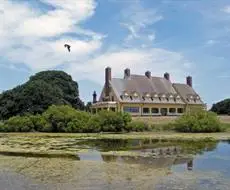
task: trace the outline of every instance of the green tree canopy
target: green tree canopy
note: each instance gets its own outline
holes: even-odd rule
[[[77,82],[72,80],[71,76],[62,71],[44,71],[36,74],[30,77],[29,81],[22,85],[16,87],[11,90],[6,91],[0,94],[0,119],[7,119],[13,116],[19,115],[23,115],[26,113],[35,114],[44,112],[50,105],[70,105],[77,109],[83,109],[85,104],[80,100],[79,95],[78,86]]]
[[[230,99],[227,99],[223,100],[212,105],[211,111],[212,111],[218,114],[230,114]]]

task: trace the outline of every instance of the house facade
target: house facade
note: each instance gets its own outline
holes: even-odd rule
[[[186,110],[190,110],[194,108],[206,108],[206,106],[199,95],[195,91],[192,86],[192,77],[190,76],[186,77],[186,83],[184,84],[171,82],[169,73],[165,73],[163,77],[159,77],[151,76],[151,71],[146,71],[144,75],[139,75],[131,74],[131,72],[128,68],[124,70],[124,78],[112,78],[112,72],[110,67],[105,68],[105,83],[99,98],[97,101],[97,95],[94,90],[93,97],[93,103],[91,109],[93,113],[95,113],[101,110],[109,110],[116,111],[127,112],[134,116],[160,116],[179,115],[183,114]]]

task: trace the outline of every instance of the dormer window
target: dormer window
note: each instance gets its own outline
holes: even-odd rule
[[[158,96],[159,95],[155,94],[154,97],[157,98]]]
[[[137,95],[136,91],[133,95],[134,97],[138,97],[138,93]]]
[[[173,98],[173,95],[170,95],[169,98]]]
[[[190,96],[190,99],[193,99],[193,96]]]
[[[128,96],[128,93],[126,92],[125,91],[124,96]]]
[[[147,92],[146,97],[149,98],[150,96],[149,92],[148,94]]]
[[[178,94],[176,98],[179,99],[180,99],[180,96]]]
[[[163,93],[162,98],[165,98],[167,96],[164,94]]]
[[[199,100],[200,98],[201,97],[197,96],[196,99]]]

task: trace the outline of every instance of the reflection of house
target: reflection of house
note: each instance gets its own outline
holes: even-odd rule
[[[151,76],[151,71],[146,71],[144,75],[131,75],[130,69],[125,69],[124,74],[124,78],[112,78],[111,72],[111,68],[107,67],[105,70],[105,84],[101,93],[99,100],[97,102],[97,96],[95,91],[93,95],[93,100],[92,111],[95,112],[103,109],[115,111],[122,111],[131,113],[133,115],[140,115],[144,116],[157,115],[181,115],[184,111],[194,107],[205,107],[205,106],[199,95],[196,93],[192,86],[192,77],[188,76],[186,79],[186,84],[172,83],[170,80],[170,75],[166,72],[163,77],[157,77]]]
[[[191,163],[193,162],[192,158],[185,158],[167,157],[163,157],[155,158],[150,156],[146,157],[138,156],[139,157],[131,156],[124,156],[106,155],[102,155],[103,161],[108,162],[116,162],[130,164],[142,164],[152,168],[163,168],[170,167],[174,165],[187,164],[187,168],[188,170],[192,170],[192,166],[193,167]]]

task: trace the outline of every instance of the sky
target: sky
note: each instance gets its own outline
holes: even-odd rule
[[[230,89],[229,85],[230,75],[230,0],[122,0],[0,0],[0,92],[10,89],[27,81],[31,75],[43,70],[62,70],[68,73],[79,84],[80,98],[86,102],[92,100],[92,94],[95,89],[99,97],[104,81],[104,69],[109,65],[112,69],[112,77],[123,77],[124,68],[130,68],[132,74],[143,74],[149,69],[154,76],[162,76],[166,72],[170,73],[171,82],[185,83],[186,76],[191,75],[193,79],[193,87],[209,107],[216,102],[230,97]],[[65,43],[71,44],[71,53],[64,47]]]

